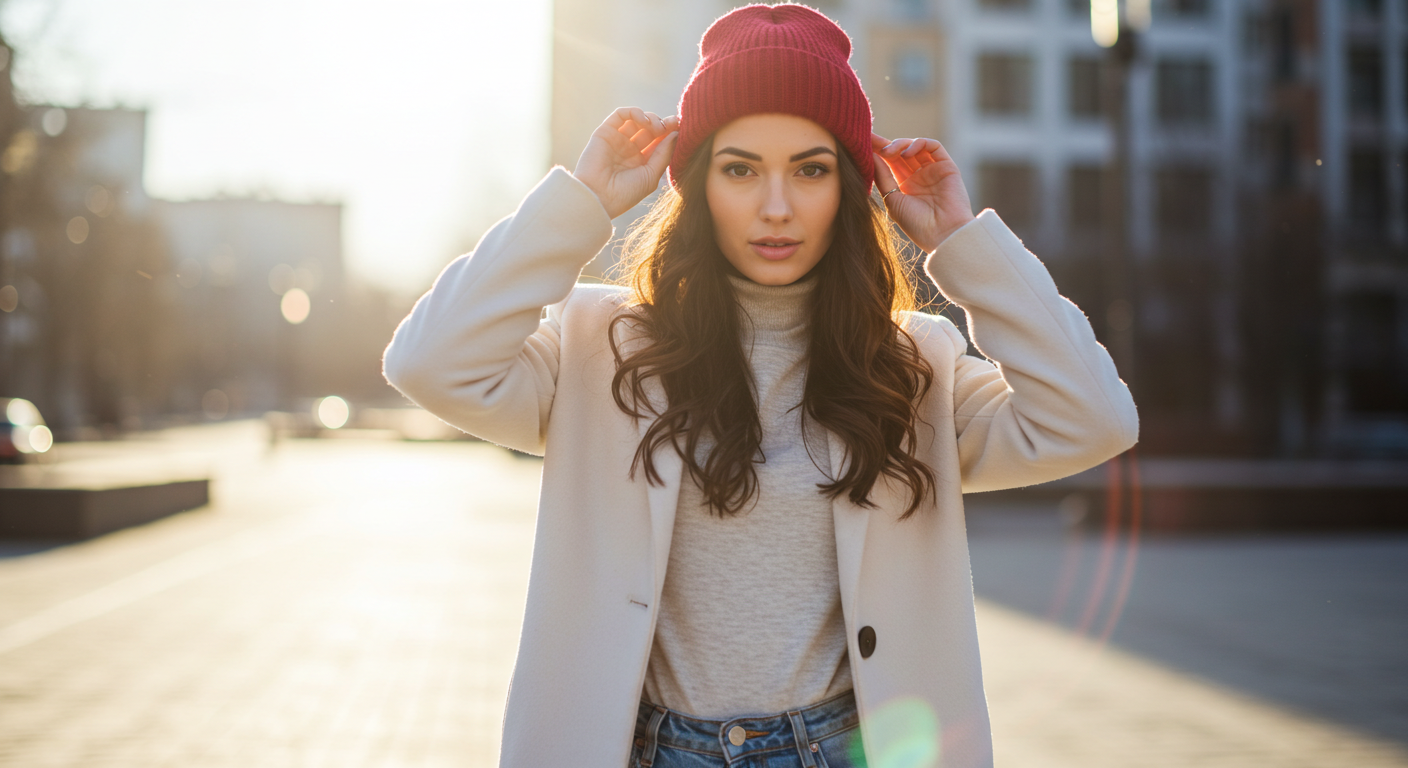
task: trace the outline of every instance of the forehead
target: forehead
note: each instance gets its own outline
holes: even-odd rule
[[[714,153],[726,147],[734,147],[762,155],[766,160],[771,155],[782,155],[786,156],[822,145],[834,151],[837,143],[831,133],[814,121],[796,115],[767,113],[744,116],[729,123],[716,132],[714,142]]]

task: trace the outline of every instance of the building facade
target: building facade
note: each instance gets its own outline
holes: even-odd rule
[[[852,33],[853,62],[872,100],[877,132],[889,136],[932,136],[941,139],[961,166],[976,208],[993,207],[1050,267],[1058,283],[1086,312],[1117,358],[1141,405],[1145,452],[1287,456],[1408,456],[1408,68],[1408,9],[1387,0],[1154,0],[1152,26],[1137,37],[1122,91],[1112,91],[1111,55],[1092,40],[1088,0],[833,0],[815,5]],[[616,106],[631,105],[670,115],[697,59],[697,40],[710,22],[737,3],[558,0],[555,6],[552,161],[571,167],[592,129]],[[1107,113],[1122,95],[1123,129]],[[608,273],[613,254],[607,251],[590,270]],[[639,209],[618,220],[618,231],[640,214]],[[1112,264],[1124,277],[1112,288]]]

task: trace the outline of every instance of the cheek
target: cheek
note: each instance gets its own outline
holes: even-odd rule
[[[818,194],[808,200],[807,211],[806,215],[809,229],[816,232],[825,244],[829,246],[834,230],[835,219],[839,210],[840,198],[839,184],[822,190],[818,190]]]
[[[739,195],[731,192],[721,185],[710,183],[706,188],[706,198],[714,224],[715,233],[721,248],[727,249],[732,241],[740,239],[746,240],[746,233],[749,220],[746,210],[746,201]]]

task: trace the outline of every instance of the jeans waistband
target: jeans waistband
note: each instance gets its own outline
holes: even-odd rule
[[[660,745],[723,757],[727,762],[752,754],[782,749],[796,749],[807,768],[817,765],[812,744],[833,735],[858,726],[859,719],[852,690],[804,708],[774,715],[746,716],[723,720],[701,719],[644,701],[640,703],[635,732],[636,742],[642,749],[641,767],[648,768],[653,762],[656,748]]]

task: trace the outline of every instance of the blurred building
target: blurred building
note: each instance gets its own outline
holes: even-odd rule
[[[9,394],[33,399],[62,436],[81,426],[131,424],[162,410],[172,365],[171,340],[179,333],[173,304],[157,278],[165,271],[166,257],[142,182],[146,113],[129,110],[66,109],[40,105],[15,109],[16,120],[0,159],[4,185],[0,205],[0,373],[0,386]]]
[[[348,284],[343,272],[342,205],[231,198],[175,202],[148,199],[143,183],[146,113],[139,110],[20,106],[11,102],[12,125],[0,163],[0,396],[22,396],[36,403],[60,437],[70,438],[195,418],[215,419],[302,407],[312,397],[339,393],[358,403],[374,403],[394,395],[379,374],[380,353],[402,311],[384,292]]]
[[[334,348],[345,304],[342,256],[342,209],[340,204],[303,204],[257,199],[216,199],[155,203],[173,268],[172,278],[183,316],[189,319],[180,360],[181,374],[173,397],[178,411],[257,414],[286,407],[297,397],[332,391],[327,361]]]
[[[1123,151],[1107,120],[1109,56],[1091,38],[1088,0],[832,0],[813,4],[850,31],[855,45],[852,61],[868,91],[882,136],[937,136],[960,163],[976,208],[993,207],[1050,267],[1059,286],[1089,314],[1102,340],[1130,334],[1121,369],[1140,403],[1145,452],[1298,456],[1408,455],[1408,133],[1404,6],[1379,0],[1154,0],[1154,20],[1129,67]],[[572,167],[589,134],[613,107],[631,105],[670,115],[697,59],[697,41],[710,21],[739,3],[558,0],[554,8],[552,162]],[[1122,291],[1112,291],[1108,277],[1112,247],[1128,279]],[[598,275],[610,266],[610,255],[592,266]]]

